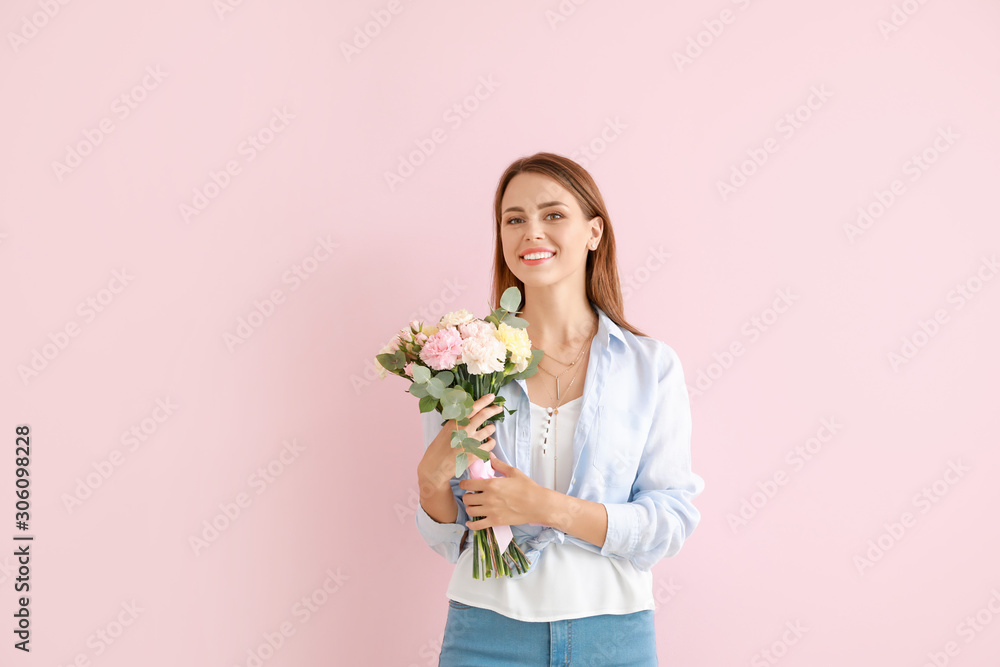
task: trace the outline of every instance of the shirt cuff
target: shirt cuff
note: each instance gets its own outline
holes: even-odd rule
[[[608,524],[606,537],[600,552],[603,556],[615,557],[628,559],[637,547],[639,535],[639,527],[638,518],[635,507],[628,503],[602,503],[607,510]]]
[[[429,516],[419,502],[416,512],[415,519],[418,530],[427,544],[436,552],[440,554],[451,563],[457,563],[465,533],[469,530],[465,523],[469,518],[463,507],[464,503],[459,502],[458,513],[455,523],[439,523]]]

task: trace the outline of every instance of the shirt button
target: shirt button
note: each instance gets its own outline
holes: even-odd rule
[[[571,483],[575,483],[575,478],[574,476],[571,480]]]

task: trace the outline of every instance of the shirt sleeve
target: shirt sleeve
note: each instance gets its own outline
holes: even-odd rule
[[[699,523],[701,515],[691,501],[704,490],[704,480],[691,469],[690,443],[692,422],[689,397],[682,367],[676,352],[661,342],[658,382],[652,424],[639,462],[631,501],[626,503],[605,503],[608,519],[607,534],[600,553],[606,556],[628,559],[641,570],[648,571],[659,559],[675,556]]]
[[[442,556],[450,563],[456,563],[463,545],[465,535],[469,530],[465,524],[470,519],[460,498],[466,492],[458,487],[458,483],[469,475],[467,469],[460,478],[452,477],[450,481],[452,493],[456,499],[458,512],[454,523],[440,523],[430,517],[419,502],[415,516],[416,527],[429,547]],[[443,419],[438,411],[434,410],[421,414],[423,427],[424,449],[428,447],[440,431]]]

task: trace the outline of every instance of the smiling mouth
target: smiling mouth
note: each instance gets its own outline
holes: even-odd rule
[[[555,253],[541,252],[533,252],[535,253],[530,253],[520,256],[521,261],[528,264],[537,264],[552,259],[555,255]]]

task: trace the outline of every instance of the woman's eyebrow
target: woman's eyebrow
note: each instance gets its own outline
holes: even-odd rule
[[[567,206],[563,203],[558,201],[552,201],[543,203],[538,206],[539,209],[546,208],[552,206]],[[510,211],[518,211],[523,212],[526,210],[521,207],[515,207],[509,207],[502,212],[506,213]]]

